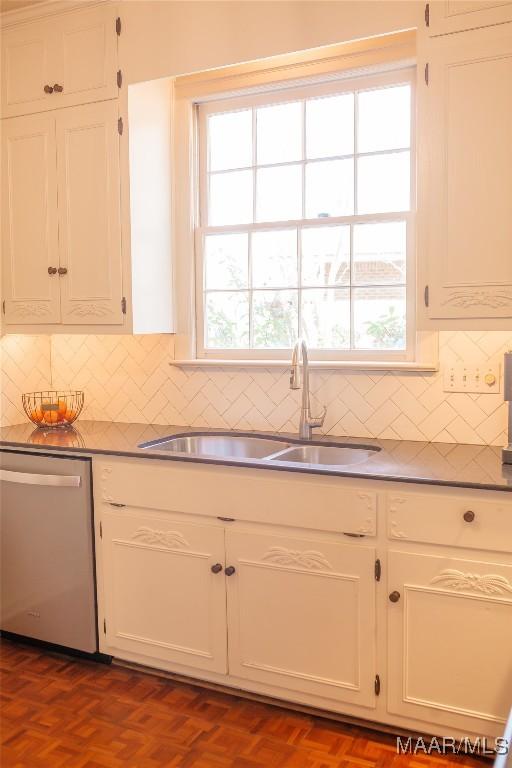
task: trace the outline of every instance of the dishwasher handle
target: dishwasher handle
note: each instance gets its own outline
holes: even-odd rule
[[[33,485],[61,487],[80,487],[81,483],[81,476],[63,475],[53,475],[29,473],[0,469],[0,481],[15,483],[26,485]]]

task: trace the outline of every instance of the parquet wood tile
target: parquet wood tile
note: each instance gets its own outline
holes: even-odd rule
[[[115,666],[106,666],[64,656],[3,640],[0,652],[1,768],[481,768],[489,763],[469,757],[446,758],[397,755],[394,738],[337,722],[300,714],[281,708]]]

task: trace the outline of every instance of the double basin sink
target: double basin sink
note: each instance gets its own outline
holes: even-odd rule
[[[300,441],[273,439],[263,435],[249,435],[227,432],[225,433],[199,433],[173,436],[141,444],[140,448],[147,450],[170,452],[183,455],[230,460],[253,462],[265,462],[306,465],[312,467],[337,468],[364,462],[381,449],[376,446],[349,444],[323,444],[312,442],[304,443]]]

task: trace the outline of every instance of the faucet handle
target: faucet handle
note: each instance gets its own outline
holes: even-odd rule
[[[322,412],[319,417],[308,417],[308,425],[311,427],[322,427],[324,422],[327,411],[326,406],[323,406]]]

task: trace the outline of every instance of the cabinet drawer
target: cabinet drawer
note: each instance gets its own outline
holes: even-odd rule
[[[445,496],[441,495],[396,493],[387,495],[386,501],[388,537],[394,540],[412,541],[502,552],[512,552],[512,499],[506,498],[502,501],[489,501],[471,496]]]
[[[364,536],[376,536],[377,494],[367,488],[354,486],[346,482],[345,478],[324,477],[295,473],[173,461],[145,460],[138,461],[94,461],[95,502],[141,507],[149,509],[235,519]]]

